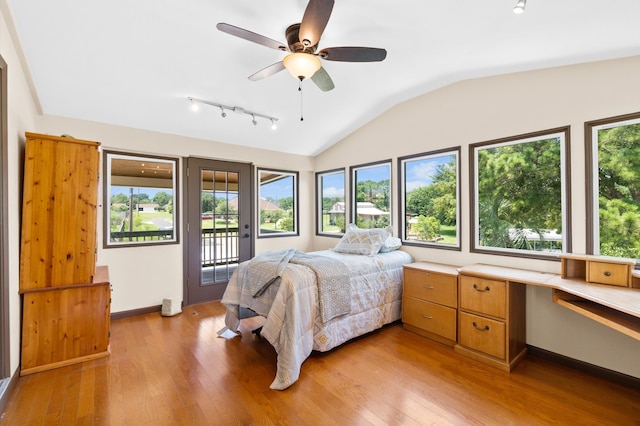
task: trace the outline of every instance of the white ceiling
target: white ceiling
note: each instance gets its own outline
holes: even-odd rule
[[[247,76],[283,58],[286,54],[218,31],[215,24],[222,21],[286,43],[284,31],[290,24],[300,22],[308,0],[102,0],[7,0],[43,113],[298,154],[316,155],[400,102],[460,80],[519,71],[636,55],[640,54],[640,0],[529,0],[524,15],[512,14],[516,0],[336,0],[332,14],[318,47],[361,46],[386,48],[388,55],[383,63],[322,62],[335,83],[335,90],[322,93],[310,80],[302,83],[304,121],[300,122],[301,104],[298,83],[286,70],[259,82],[248,81]],[[218,109],[204,105],[195,113],[189,107],[188,95],[280,118],[275,132],[265,120],[252,126],[250,116],[230,113],[223,120]]]

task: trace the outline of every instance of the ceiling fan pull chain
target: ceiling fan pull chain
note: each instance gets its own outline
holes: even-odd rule
[[[300,117],[300,121],[303,121],[303,100],[301,84],[302,84],[302,79],[300,79],[299,83],[299,87],[298,91],[300,92],[300,108],[301,112]]]

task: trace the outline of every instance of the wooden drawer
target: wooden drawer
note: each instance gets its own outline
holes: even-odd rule
[[[464,346],[500,359],[505,359],[506,353],[506,328],[505,323],[480,316],[462,312],[460,312],[459,321],[459,343]]]
[[[404,295],[445,305],[453,308],[457,307],[457,276],[452,276],[424,270],[404,268],[404,285],[403,289]]]
[[[620,286],[626,287],[630,286],[631,266],[624,264],[594,261],[592,260],[587,263],[587,281],[597,283]]]
[[[456,341],[456,317],[457,313],[456,309],[429,302],[411,297],[405,295],[403,299],[403,322],[412,325],[429,332],[436,334],[452,341]]]
[[[506,283],[503,281],[485,279],[464,275],[460,275],[460,309],[472,311],[503,319],[506,317]]]
[[[606,256],[581,255],[571,254],[560,254],[561,262],[561,274],[562,278],[576,278],[585,280],[586,282],[625,287],[640,288],[640,283],[635,280],[633,276],[634,270],[636,263],[634,259]]]

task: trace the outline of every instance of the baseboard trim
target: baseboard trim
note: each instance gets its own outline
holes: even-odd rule
[[[17,369],[12,376],[1,381],[0,386],[0,413],[3,412],[16,385],[19,377],[19,373]]]
[[[605,368],[569,357],[527,344],[529,356],[539,357],[563,365],[604,379],[627,387],[636,388],[640,388],[640,379],[629,375]]]
[[[111,320],[125,318],[140,315],[152,313],[157,312],[161,312],[162,308],[162,305],[156,305],[158,306],[153,306],[142,308],[126,311],[122,311],[114,313],[110,315]]]

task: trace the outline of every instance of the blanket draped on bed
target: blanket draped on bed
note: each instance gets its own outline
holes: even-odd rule
[[[401,317],[402,265],[412,262],[413,258],[407,252],[397,251],[370,256],[343,254],[328,250],[309,254],[329,259],[348,266],[349,284],[339,289],[348,289],[350,304],[349,313],[323,323],[320,311],[320,299],[318,287],[323,280],[317,278],[311,267],[296,263],[295,256],[290,258],[279,279],[266,288],[262,296],[253,297],[255,292],[266,282],[276,277],[282,260],[288,257],[286,251],[281,252],[279,257],[274,254],[277,266],[272,268],[271,274],[254,284],[253,292],[248,289],[249,261],[240,263],[231,278],[221,301],[226,306],[225,327],[218,333],[225,338],[237,335],[240,322],[240,307],[247,307],[265,318],[260,335],[272,345],[278,355],[276,376],[269,387],[280,390],[286,389],[298,380],[302,364],[314,349],[325,352],[332,349],[352,338],[372,331]]]
[[[333,318],[350,313],[350,288],[349,283],[350,277],[349,270],[345,264],[337,260],[319,256],[313,256],[294,249],[272,251],[261,254],[249,261],[245,284],[245,290],[252,294],[254,298],[259,298],[266,290],[270,286],[279,280],[285,268],[289,262],[303,265],[309,267],[315,274],[317,279],[319,307],[322,322],[326,323]]]
[[[332,319],[349,313],[351,305],[350,284],[350,275],[349,270],[345,264],[339,261],[321,256],[313,256],[308,254],[300,253],[291,258],[291,262],[307,266],[315,272],[317,279],[319,308],[322,322],[325,323]]]

